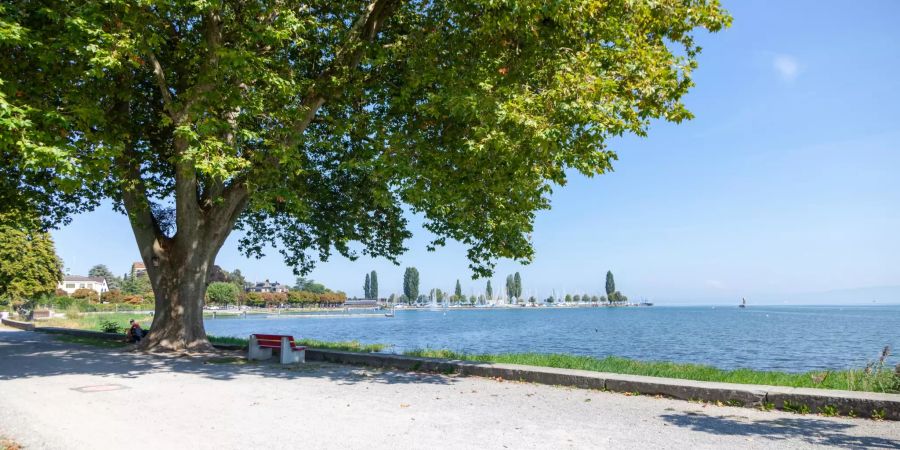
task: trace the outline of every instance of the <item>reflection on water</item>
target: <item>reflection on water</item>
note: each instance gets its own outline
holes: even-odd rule
[[[650,307],[642,308],[514,309],[426,311],[397,310],[394,318],[388,318],[379,313],[357,316],[332,315],[313,317],[278,316],[206,320],[207,332],[212,335],[244,337],[255,332],[292,334],[296,337],[326,340],[357,340],[362,342],[391,344],[394,352],[417,348],[443,348],[472,353],[534,352],[575,354],[601,357],[614,355],[644,360],[661,360],[707,364],[726,369],[739,368],[792,371],[861,367],[878,356],[885,345],[890,345],[895,353],[888,361],[892,364],[900,363],[900,306],[858,307],[750,307],[745,309],[721,307]]]

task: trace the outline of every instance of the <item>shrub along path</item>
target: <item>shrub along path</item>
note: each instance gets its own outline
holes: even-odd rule
[[[772,448],[860,447],[893,448],[900,446],[900,429],[895,423],[843,418],[831,418],[706,405],[673,400],[521,383],[499,382],[490,379],[372,370],[347,366],[312,363],[289,370],[272,364],[248,364],[236,358],[160,357],[58,341],[47,334],[0,330],[0,434],[17,441],[27,448],[109,449],[138,446],[142,448],[430,448]],[[284,424],[255,431],[247,425],[252,417],[257,423]]]

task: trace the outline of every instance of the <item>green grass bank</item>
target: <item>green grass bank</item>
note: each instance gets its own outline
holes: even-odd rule
[[[748,384],[876,392],[885,393],[900,393],[900,374],[887,367],[868,371],[863,369],[851,370],[817,371],[802,373],[791,373],[772,371],[759,371],[747,369],[725,370],[703,365],[652,361],[640,361],[612,356],[604,358],[559,354],[515,353],[507,354],[467,354],[444,350],[428,350],[409,351],[404,353],[409,356],[461,360],[479,362],[513,364],[594,371],[600,372],[674,378],[692,380]]]

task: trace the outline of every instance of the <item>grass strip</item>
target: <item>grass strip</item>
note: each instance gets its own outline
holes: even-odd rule
[[[654,361],[640,361],[612,356],[601,359],[587,356],[556,354],[526,353],[491,354],[467,354],[444,350],[422,349],[404,352],[405,355],[411,356],[480,362],[513,364],[594,371],[620,374],[639,375],[705,381],[765,385],[890,393],[900,393],[900,375],[888,370],[875,371],[853,370],[816,371],[802,373],[790,373],[774,371],[760,371],[748,369],[726,370],[704,365]]]
[[[103,348],[119,348],[128,345],[123,341],[91,337],[64,335],[60,334],[53,337],[58,341],[75,344],[86,345]]]

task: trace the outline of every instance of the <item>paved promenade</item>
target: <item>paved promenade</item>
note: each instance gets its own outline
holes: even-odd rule
[[[370,449],[438,448],[471,449],[536,448],[683,448],[700,449],[779,448],[900,448],[900,425],[896,422],[797,415],[740,408],[708,406],[683,401],[475,378],[384,371],[312,362],[294,370],[267,364],[235,364],[223,359],[159,357],[62,343],[43,333],[0,330],[0,433],[30,449],[111,449],[136,448],[195,449],[299,448]]]

